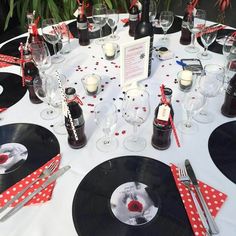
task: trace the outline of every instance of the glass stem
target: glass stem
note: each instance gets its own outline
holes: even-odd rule
[[[205,98],[205,103],[203,107],[200,112],[200,115],[205,116],[207,116],[208,110],[208,100],[206,96],[204,96]]]
[[[104,128],[103,131],[105,135],[104,138],[104,143],[105,145],[109,145],[111,140],[109,133],[110,135],[110,129],[108,128]]]
[[[133,141],[136,142],[137,140],[137,124],[134,124],[133,127]]]
[[[208,46],[207,46],[203,48],[205,49],[204,50],[203,55],[206,56],[208,55]]]
[[[186,112],[187,116],[187,120],[185,124],[185,127],[190,128],[192,127],[192,115],[190,111],[188,111]]]
[[[57,54],[56,44],[53,44],[54,55],[58,55]]]
[[[102,37],[102,28],[99,24],[100,36],[101,39]]]
[[[191,40],[191,44],[194,49],[195,47],[195,35],[196,34],[192,33]]]

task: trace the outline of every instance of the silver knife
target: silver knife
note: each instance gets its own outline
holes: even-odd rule
[[[1,218],[0,217],[0,222],[2,222],[6,220],[17,212],[30,200],[37,194],[44,189],[53,182],[59,177],[62,175],[72,167],[68,166],[65,166],[52,174],[41,186],[29,195],[22,201],[8,212]]]
[[[197,179],[195,175],[194,171],[188,159],[187,160],[186,158],[185,163],[186,170],[191,181],[195,189],[201,204],[207,220],[209,226],[209,230],[211,234],[217,234],[219,233],[219,229],[215,222],[203,197],[198,184]]]

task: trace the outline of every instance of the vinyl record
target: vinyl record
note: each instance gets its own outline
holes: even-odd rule
[[[212,133],[209,138],[208,145],[210,155],[213,161],[219,170],[230,180],[235,183],[236,183],[236,133],[236,121],[232,121],[232,122],[225,123],[216,128]]]
[[[8,108],[13,105],[17,103],[25,94],[26,92],[26,87],[23,87],[22,84],[22,77],[18,75],[10,73],[4,72],[0,72],[0,108]]]
[[[217,32],[217,37],[216,39],[208,48],[209,51],[214,52],[219,54],[223,54],[222,47],[223,49],[224,41],[225,37],[226,37],[235,31],[236,30],[230,29],[222,29]],[[198,36],[197,40],[200,45],[204,48],[204,46],[201,41],[201,38],[199,37]]]
[[[88,20],[93,28],[90,30],[89,28],[89,38],[92,39],[99,38],[100,36],[100,32],[99,27],[95,26],[93,23],[92,19],[90,18],[88,18]],[[78,38],[78,32],[77,25],[77,21],[74,21],[68,24],[68,26],[70,31],[75,38]],[[107,23],[102,29],[102,33],[103,37],[104,37],[111,34],[111,29]],[[116,29],[115,27],[114,32]]]
[[[12,40],[4,44],[0,49],[0,53],[3,54],[20,58],[20,53],[19,48],[21,41],[24,44],[26,41],[27,37],[21,37]],[[52,44],[46,42],[47,45],[51,55],[55,54],[54,53]],[[55,46],[57,46],[57,50],[60,50],[62,45],[59,43]]]
[[[45,128],[34,124],[20,123],[11,124],[0,126],[0,193],[1,193],[14,184],[43,165],[59,153],[60,153],[60,149],[58,141],[54,134]]]
[[[182,19],[180,17],[176,16],[174,17],[174,21],[171,27],[168,29],[167,34],[175,33],[180,31],[181,29],[182,23]],[[153,30],[154,30],[154,34],[163,34],[163,31],[161,27],[154,27]]]
[[[188,218],[169,166],[166,165],[156,160],[144,157],[136,156],[123,156],[105,162],[99,165],[89,172],[78,186],[73,201],[72,214],[75,228],[79,236],[149,236],[189,236],[193,234]]]

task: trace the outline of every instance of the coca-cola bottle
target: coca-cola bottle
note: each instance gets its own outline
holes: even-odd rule
[[[77,99],[76,91],[73,87],[69,87],[65,89],[68,105],[70,115],[68,114],[65,118],[65,124],[68,134],[68,142],[71,148],[78,149],[83,147],[86,145],[87,141],[86,134],[85,136],[84,130],[85,122],[83,116],[83,112],[79,104],[78,103],[76,97]]]
[[[166,99],[167,103],[164,103],[162,99],[161,100],[159,104],[155,110],[155,115],[153,123],[153,133],[151,142],[153,147],[160,150],[163,150],[168,149],[171,143],[171,138],[172,128],[170,120],[170,114],[173,120],[174,115],[173,106],[172,108],[171,102],[172,90],[169,88],[164,88],[164,92]]]
[[[180,44],[185,45],[189,45],[191,42],[191,33],[188,27],[187,28],[189,13],[189,8],[191,5],[189,2],[185,10],[185,13],[182,20],[181,31]]]
[[[149,20],[149,8],[150,0],[144,0],[142,6],[142,12],[141,19],[138,23],[135,30],[135,34],[134,38],[137,39],[144,38],[142,37],[150,36],[150,41],[149,56],[148,75],[148,77],[151,73],[152,54],[153,42],[153,37],[154,33],[153,31],[153,27]]]
[[[25,80],[25,83],[29,92],[29,97],[31,102],[35,104],[38,104],[44,102],[42,101],[41,101],[35,93],[34,89],[33,84],[34,79],[39,76],[39,71],[32,59],[32,57],[30,52],[28,49],[24,49],[23,51],[24,61],[23,67]]]
[[[137,4],[136,5],[137,0],[133,0],[130,6],[129,11],[129,35],[132,37],[134,37],[135,34],[135,30],[137,25],[139,21],[139,10]]]
[[[84,4],[83,4],[78,7],[78,11],[79,13],[77,19],[77,27],[78,31],[79,43],[82,47],[83,46],[89,45],[90,42],[88,28],[88,22],[84,9]]]
[[[236,117],[236,73],[231,79],[226,90],[224,102],[221,108],[221,111],[224,116],[229,117]],[[236,63],[235,66],[234,64],[235,68],[236,68]]]

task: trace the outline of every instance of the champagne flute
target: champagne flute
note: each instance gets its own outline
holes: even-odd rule
[[[57,53],[56,44],[60,41],[61,37],[61,33],[57,24],[54,18],[50,18],[48,19],[44,19],[42,22],[42,34],[44,39],[49,43],[53,45],[54,55],[53,55],[51,60],[53,64],[59,63],[63,61],[65,59],[63,55]]]
[[[217,31],[213,31],[212,32],[211,27],[207,27],[203,29],[201,33],[201,42],[203,43],[204,47],[204,51],[201,53],[200,53],[197,55],[199,59],[206,60],[211,59],[212,57],[212,55],[208,53],[208,48],[215,40],[217,36]]]
[[[136,152],[137,151],[143,151],[146,146],[146,141],[144,138],[137,135],[137,128],[146,121],[150,111],[149,99],[149,95],[147,91],[141,88],[135,88],[127,91],[126,90],[122,104],[122,115],[126,122],[132,125],[133,125],[133,133],[132,135],[127,137],[124,141],[124,146],[127,150]]]
[[[167,40],[167,36],[166,35],[168,30],[171,26],[172,25],[174,20],[174,16],[173,12],[169,11],[163,11],[160,13],[160,17],[159,22],[161,27],[162,27],[164,33],[164,37],[163,35],[162,40],[166,41]]]
[[[223,86],[224,82],[225,71],[223,67],[219,65],[215,64],[209,64],[204,67],[204,73],[201,75],[198,87],[199,92],[206,98],[205,106],[200,110],[201,111],[192,117],[197,121],[201,123],[210,123],[214,121],[214,114],[211,113],[207,108],[207,99],[210,98],[217,96]]]
[[[198,49],[195,45],[195,37],[196,33],[199,33],[204,28],[206,20],[206,14],[205,10],[199,9],[195,9],[189,14],[187,22],[187,26],[190,31],[191,31],[192,35],[191,41],[191,45],[185,48],[186,51],[190,53],[195,53],[199,51],[199,47]]]
[[[182,133],[187,134],[192,134],[196,133],[198,129],[198,125],[196,123],[192,122],[192,119],[193,115],[201,109],[205,103],[205,99],[203,95],[197,91],[195,90],[193,90],[188,93],[185,93],[185,95],[183,101],[183,109],[185,110],[187,117],[187,119],[185,120],[180,121],[180,122],[177,126],[177,127]]]
[[[105,26],[105,25],[107,21],[107,7],[103,3],[100,3],[93,5],[92,10],[92,18],[95,24],[97,24],[99,26],[100,34],[100,38],[95,41],[96,44],[103,44],[105,40],[102,37],[102,27]]]
[[[119,15],[117,11],[118,10],[113,9],[109,9],[108,11],[107,9],[107,23],[110,27],[112,31],[112,33],[110,37],[110,40],[114,40],[114,41],[119,39],[119,36],[116,34],[115,36],[114,31],[115,27],[116,27],[119,20]]]
[[[104,134],[104,136],[99,139],[96,143],[97,149],[103,152],[109,152],[114,151],[114,150],[118,145],[118,141],[111,135],[114,130],[116,126],[117,120],[117,110],[116,106],[112,103],[108,102],[102,102],[98,104],[97,104],[94,111],[95,115],[95,121],[97,125],[101,128]]]

